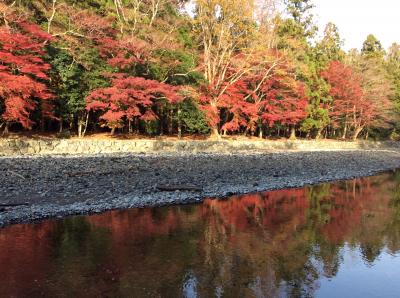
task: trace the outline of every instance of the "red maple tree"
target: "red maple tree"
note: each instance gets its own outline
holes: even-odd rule
[[[268,79],[259,74],[245,76],[240,80],[226,87],[224,93],[220,95],[217,107],[219,110],[223,109],[225,114],[228,114],[227,121],[221,125],[223,131],[235,132],[244,129],[253,133],[258,127],[262,132],[262,126],[272,127],[275,123],[279,123],[283,125],[296,125],[307,116],[306,108],[308,101],[307,97],[305,96],[304,85],[295,79],[291,68],[283,64],[274,69]],[[203,96],[200,101],[205,102],[204,107],[211,123],[215,124],[220,120],[219,116],[212,112],[216,109],[211,109],[208,100]]]
[[[145,41],[132,37],[123,37],[120,39],[116,39],[112,37],[103,37],[95,40],[98,45],[101,56],[106,59],[108,64],[121,70],[125,70],[135,65],[144,63],[148,57],[149,45]]]
[[[30,118],[32,112],[39,108],[43,117],[53,117],[51,100],[53,96],[47,88],[46,83],[49,79],[46,72],[51,68],[49,64],[45,63],[43,59],[45,43],[51,39],[51,36],[42,30],[37,25],[31,24],[25,21],[20,21],[10,26],[4,26],[0,27],[0,100],[3,105],[2,119],[6,124],[6,129],[9,123],[15,122],[19,123],[25,128],[30,129],[34,123]]]
[[[344,127],[343,137],[345,137],[348,129],[351,129],[353,133],[353,139],[356,139],[365,127],[375,120],[378,114],[378,108],[375,102],[369,101],[364,95],[361,85],[361,79],[351,68],[338,61],[331,62],[326,70],[322,72],[322,77],[331,85],[330,94],[334,100],[330,110],[330,115],[334,127],[341,125]]]
[[[304,86],[301,82],[296,80],[292,74],[284,70],[275,75],[265,82],[260,89],[260,93],[255,99],[255,103],[257,106],[258,114],[256,119],[267,125],[268,127],[272,127],[276,123],[293,126],[297,124],[307,117],[307,111],[308,99],[305,94]]]
[[[111,83],[111,87],[101,88],[95,90],[86,98],[87,104],[87,110],[99,110],[105,113],[101,115],[100,119],[104,121],[107,126],[111,128],[113,133],[116,128],[122,126],[124,119],[131,120],[138,119],[146,121],[154,120],[158,118],[153,109],[159,100],[165,100],[172,104],[176,104],[182,99],[178,92],[178,87],[152,80],[148,80],[140,77],[133,77],[122,74],[114,74]]]

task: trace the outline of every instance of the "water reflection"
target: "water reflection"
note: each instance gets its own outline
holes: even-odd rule
[[[74,217],[59,221],[54,220],[32,225],[17,225],[0,230],[0,297],[100,297],[261,297],[282,296],[299,297],[318,296],[345,297],[386,296],[400,297],[400,174],[396,173],[332,184],[239,196],[224,200],[206,200],[202,205],[109,212],[103,215],[88,217]]]

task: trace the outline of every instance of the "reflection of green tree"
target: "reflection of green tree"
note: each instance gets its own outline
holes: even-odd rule
[[[364,206],[364,210],[359,227],[353,228],[353,234],[350,240],[354,247],[358,246],[363,258],[368,265],[372,265],[387,246],[394,251],[399,248],[399,240],[400,218],[399,205],[395,202],[399,202],[399,183],[400,177],[399,172],[392,174],[383,175],[369,179],[371,191],[368,198],[364,198],[365,203],[370,205]]]
[[[290,190],[244,196],[202,205],[125,211],[92,218],[76,217],[55,223],[54,231],[51,235],[54,263],[48,274],[50,296],[78,296],[82,288],[88,296],[179,297],[183,291],[197,293],[202,297],[212,297],[219,293],[225,297],[277,296],[302,297],[313,296],[318,287],[318,280],[323,276],[334,277],[339,270],[343,248],[347,245],[360,251],[367,263],[373,263],[386,245],[394,252],[400,249],[400,174],[396,174],[344,182],[307,187],[303,190]]]
[[[396,172],[393,177],[394,185],[392,192],[393,196],[390,202],[390,206],[393,211],[393,214],[388,223],[385,230],[385,234],[389,238],[387,239],[388,247],[393,253],[400,251],[400,172]]]
[[[50,279],[58,285],[52,288],[54,291],[54,297],[59,296],[79,296],[80,291],[85,291],[91,286],[100,284],[96,280],[99,275],[99,271],[103,270],[102,266],[105,264],[111,248],[110,235],[106,229],[91,226],[85,217],[73,217],[57,223],[55,231],[52,235],[53,251],[56,264],[55,272],[51,272]]]
[[[182,289],[187,277],[192,275],[188,274],[188,269],[199,267],[202,261],[198,254],[198,246],[204,227],[198,218],[198,214],[194,212],[193,206],[185,206],[170,208],[159,208],[143,211],[150,211],[154,223],[161,228],[158,234],[143,234],[142,230],[146,231],[146,224],[137,220],[140,214],[135,214],[129,220],[129,226],[123,227],[122,234],[124,241],[122,246],[120,242],[116,247],[117,251],[112,251],[112,256],[116,261],[122,273],[119,280],[119,296],[124,297],[180,297]],[[169,231],[164,233],[162,228],[167,225],[172,213],[181,221]],[[137,237],[135,230],[141,231],[141,237]]]
[[[276,262],[275,267],[277,280],[284,281],[285,287],[290,296],[303,296],[312,295],[315,286],[315,282],[323,274],[328,277],[334,277],[338,272],[341,261],[341,250],[346,242],[359,249],[365,260],[369,263],[373,263],[380,254],[385,246],[387,237],[391,235],[392,242],[398,245],[400,238],[400,183],[397,183],[397,189],[394,193],[394,198],[389,208],[385,199],[388,195],[387,187],[391,182],[390,174],[381,176],[337,183],[333,186],[328,184],[308,187],[307,192],[309,207],[306,212],[306,221],[304,226],[298,227],[292,238],[292,243],[282,248],[285,252],[274,256]],[[338,233],[334,241],[321,232],[328,224],[334,227],[336,219],[329,216],[332,210],[346,217],[350,226],[348,231],[332,230]],[[395,213],[390,222],[390,231],[381,231],[393,208]],[[379,205],[374,205],[376,200]],[[355,215],[361,213],[361,217]]]
[[[335,208],[335,200],[330,199],[332,190],[330,184],[323,184],[314,186],[308,188],[308,198],[310,203],[310,207],[307,212],[307,229],[312,236],[310,237],[313,241],[311,245],[318,248],[313,257],[322,262],[324,275],[331,278],[337,274],[340,262],[339,253],[342,243],[333,243],[327,239],[324,235],[321,234],[321,227],[330,222],[331,220],[329,211]]]

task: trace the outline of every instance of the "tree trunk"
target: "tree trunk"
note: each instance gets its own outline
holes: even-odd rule
[[[347,131],[347,123],[344,128],[343,135],[342,134],[342,139],[346,139]]]
[[[89,112],[87,112],[85,124],[82,135],[82,137],[84,137],[86,133],[88,125],[89,119]]]
[[[132,134],[132,123],[131,119],[128,119],[128,133],[131,134]]]
[[[82,125],[83,127],[82,122],[79,122],[78,125],[78,137],[81,138],[82,136]]]
[[[247,136],[249,128],[247,127],[246,127],[244,132],[243,135],[243,136]]]
[[[116,127],[112,127],[111,130],[111,135],[114,135],[115,133]]]
[[[140,133],[140,122],[139,118],[135,118],[136,133],[138,136]]]
[[[322,135],[323,130],[324,132],[324,127],[322,127],[318,129],[317,134],[315,138],[317,140],[321,139]]]
[[[160,113],[160,117],[159,119],[160,123],[159,127],[160,131],[159,133],[161,137],[162,136],[164,132],[164,120],[166,117],[167,125],[168,127],[168,113],[165,118],[164,116],[165,114],[164,115],[164,111],[161,107],[159,113]]]
[[[354,130],[353,139],[354,141],[357,140],[358,137],[361,132],[362,132],[363,128],[364,127],[357,127],[355,131]]]
[[[169,135],[172,135],[173,133],[173,111],[171,108],[169,112],[169,116],[168,131]]]
[[[290,140],[294,140],[298,139],[296,137],[295,127],[293,125],[290,130],[290,136],[289,138]]]
[[[3,136],[7,136],[9,133],[9,124],[7,121],[5,124],[5,127],[2,134]]]
[[[259,134],[259,138],[262,139],[263,139],[263,131],[262,127],[260,127]]]
[[[182,130],[181,115],[181,110],[179,105],[178,108],[178,112],[177,110],[178,118],[177,116],[178,124],[178,138],[180,139],[182,136]]]
[[[42,116],[40,123],[40,128],[41,132],[45,132],[45,120]]]
[[[212,127],[211,132],[211,138],[214,139],[221,139],[221,137],[219,133],[218,127]]]
[[[320,130],[319,128],[316,136],[316,140],[319,140],[321,138],[322,134],[323,128],[320,128]]]
[[[64,119],[60,118],[59,125],[59,133],[62,133],[63,131],[63,120]]]
[[[74,114],[71,114],[70,117],[69,123],[69,127],[70,131],[73,131],[74,127]]]

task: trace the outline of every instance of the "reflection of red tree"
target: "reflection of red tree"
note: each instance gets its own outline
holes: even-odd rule
[[[375,185],[371,184],[371,178],[364,178],[332,185],[330,194],[322,199],[321,204],[330,206],[330,210],[328,211],[329,219],[326,223],[322,223],[320,230],[323,235],[332,243],[339,243],[345,240],[352,232],[355,228],[361,224],[362,218],[372,212],[377,216],[376,211],[380,210],[379,214],[388,216],[390,211],[388,207],[390,196],[386,193],[379,190],[380,185]]]
[[[39,224],[29,225],[16,225],[0,230],[0,297],[19,297],[42,296],[42,292],[53,291],[53,293],[61,293],[72,284],[79,288],[69,290],[79,292],[81,287],[85,288],[84,292],[93,297],[108,293],[112,294],[115,286],[119,283],[120,279],[133,268],[128,266],[134,260],[145,259],[148,252],[141,249],[144,241],[155,239],[161,235],[166,235],[179,228],[180,221],[185,216],[179,212],[179,208],[163,208],[159,209],[135,209],[123,212],[115,211],[96,216],[86,217],[87,221],[77,222],[75,228],[69,231],[57,230],[57,226],[61,224],[55,221],[47,221]],[[110,246],[111,253],[97,259],[92,268],[90,259],[93,253],[105,239]],[[78,247],[79,243],[73,240],[68,244],[66,250],[53,250],[64,238],[85,237],[82,247]],[[104,237],[99,235],[97,240],[94,236],[102,227],[106,233]],[[88,223],[90,224],[90,230],[79,230]],[[72,251],[68,252],[70,245],[75,245]],[[94,277],[95,282],[90,282],[90,276]],[[58,238],[53,237],[57,234]]]
[[[52,250],[50,235],[54,232],[54,222],[46,222],[39,225],[18,225],[12,226],[0,231],[0,296],[5,297],[26,297],[40,295],[35,281],[41,280],[45,280],[50,271]]]
[[[89,217],[88,219],[91,224],[98,227],[104,227],[110,230],[114,240],[125,241],[128,235],[130,239],[138,241],[153,236],[167,234],[174,230],[179,226],[181,219],[180,213],[172,209],[166,208],[158,210],[163,214],[156,215],[153,209],[134,209],[127,211],[114,211],[99,215]]]
[[[305,222],[305,212],[308,207],[308,201],[306,197],[306,193],[304,189],[291,189],[287,190],[283,190],[233,197],[228,200],[215,200],[209,199],[204,202],[203,207],[203,216],[208,217],[217,214],[221,223],[227,228],[231,228],[235,230],[243,231],[247,230],[256,224],[268,229],[272,232],[280,226],[289,224],[293,228]]]
[[[321,226],[321,232],[330,242],[339,243],[343,241],[346,235],[350,233],[354,226],[358,224],[360,220],[362,211],[361,206],[361,198],[364,196],[358,193],[350,195],[346,193],[345,189],[338,187],[332,187],[330,196],[323,198],[321,203],[325,203],[331,206],[331,208],[328,212],[329,218],[327,222]]]
[[[335,273],[335,261],[337,250],[344,241],[367,245],[371,243],[380,249],[387,234],[382,228],[391,217],[393,211],[389,206],[391,191],[382,191],[382,185],[390,189],[390,179],[368,178],[349,182],[342,182],[323,188],[291,189],[232,197],[227,200],[207,200],[200,206],[145,209],[136,209],[125,211],[115,211],[100,215],[62,222],[50,221],[34,225],[19,225],[0,230],[0,294],[6,296],[39,296],[42,291],[53,291],[53,296],[72,286],[85,289],[89,296],[98,296],[116,293],[123,283],[127,285],[133,282],[136,289],[156,289],[153,296],[157,296],[166,285],[178,285],[186,272],[188,264],[203,274],[213,273],[213,277],[207,276],[199,281],[208,290],[209,278],[216,279],[215,272],[222,272],[218,278],[220,284],[227,284],[236,277],[236,272],[249,272],[247,277],[264,276],[266,265],[271,271],[271,277],[265,277],[265,283],[287,281],[304,282],[302,273],[310,274],[310,268],[305,266],[310,259],[311,246],[320,245],[323,259]],[[244,271],[238,270],[236,260],[247,260],[239,264]]]

